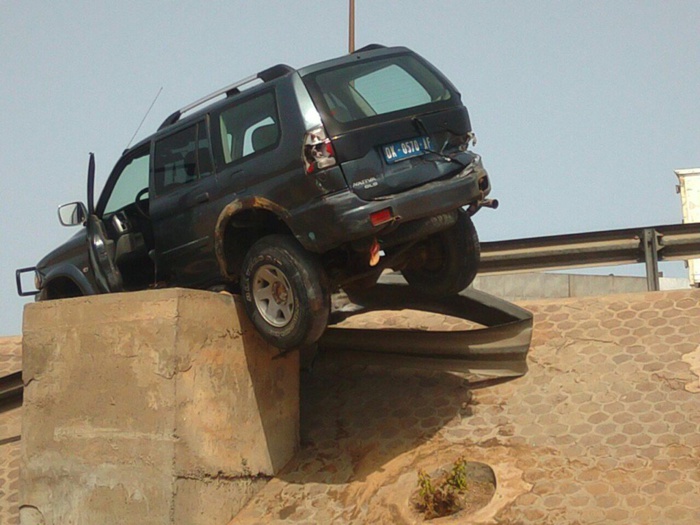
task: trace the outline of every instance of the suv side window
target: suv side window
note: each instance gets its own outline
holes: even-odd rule
[[[154,152],[154,173],[155,193],[160,195],[180,186],[210,175],[214,172],[209,145],[209,141],[205,122],[200,122],[194,125],[179,131],[156,142]]]
[[[122,167],[112,188],[104,209],[103,215],[109,214],[119,210],[130,204],[134,203],[136,195],[144,188],[148,188],[149,172],[149,163],[150,157],[148,148],[144,152],[138,153],[133,157]]]
[[[227,164],[260,151],[270,149],[278,144],[280,136],[279,120],[275,98],[272,92],[268,92],[230,107],[222,111],[218,116],[219,120],[220,137],[223,154],[223,161]]]

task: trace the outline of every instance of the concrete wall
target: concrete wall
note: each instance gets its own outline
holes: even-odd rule
[[[473,286],[477,289],[511,301],[535,299],[547,299],[573,297],[600,296],[624,293],[647,292],[647,279],[642,277],[603,275],[527,272],[529,273],[476,276]],[[660,286],[662,290],[678,289],[683,288],[687,289],[690,285],[688,280],[660,278]]]
[[[645,277],[535,272],[524,272],[515,274],[505,274],[477,275],[473,283],[475,289],[491,294],[509,301],[518,301],[536,299],[550,299],[574,297],[599,296],[627,293],[647,292],[647,281]],[[691,285],[688,279],[668,278],[661,277],[660,282],[660,290],[688,289]],[[380,282],[389,283],[405,283],[403,277],[397,273],[387,272],[380,278]]]
[[[164,290],[80,298],[32,304],[25,307],[23,349],[24,394],[21,466],[20,517],[22,525],[109,524],[225,524],[254,493],[293,456],[298,447],[299,419],[298,384],[298,352],[278,358],[278,351],[261,340],[232,296],[189,290]]]

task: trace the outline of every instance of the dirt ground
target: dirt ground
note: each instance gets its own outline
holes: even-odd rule
[[[360,367],[321,366],[302,378],[302,452],[250,502],[231,524],[270,523],[417,523],[424,521],[411,504],[420,469],[431,472],[462,457],[489,465],[495,476],[496,492],[485,507],[430,521],[438,523],[656,523],[697,524],[700,519],[700,290],[532,302],[522,305],[535,313],[534,335],[527,376],[502,383],[469,381],[456,375]],[[422,323],[424,329],[448,328],[452,321],[403,312],[369,314],[352,322],[367,326],[414,326]]]

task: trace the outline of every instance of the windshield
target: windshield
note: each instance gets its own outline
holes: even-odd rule
[[[450,100],[453,96],[451,89],[434,72],[415,56],[409,55],[394,56],[354,63],[308,75],[304,80],[315,101],[323,113],[341,124],[352,123],[377,116],[411,109],[437,102]]]

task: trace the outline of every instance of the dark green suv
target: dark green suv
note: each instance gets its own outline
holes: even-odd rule
[[[218,91],[170,115],[155,133],[124,152],[113,170],[100,197],[93,203],[94,159],[90,158],[87,207],[78,201],[58,208],[63,225],[84,225],[78,233],[32,268],[17,271],[19,293],[21,272],[35,271],[39,300],[167,286],[179,286],[240,292],[253,323],[267,340],[282,349],[307,345],[317,340],[327,325],[331,292],[341,287],[351,294],[373,285],[384,269],[400,270],[410,285],[432,295],[453,295],[469,285],[476,274],[479,258],[478,239],[470,217],[483,206],[497,205],[488,198],[490,183],[479,156],[467,149],[474,137],[467,112],[455,87],[431,64],[407,48],[372,45],[345,56],[297,70],[280,64]]]

